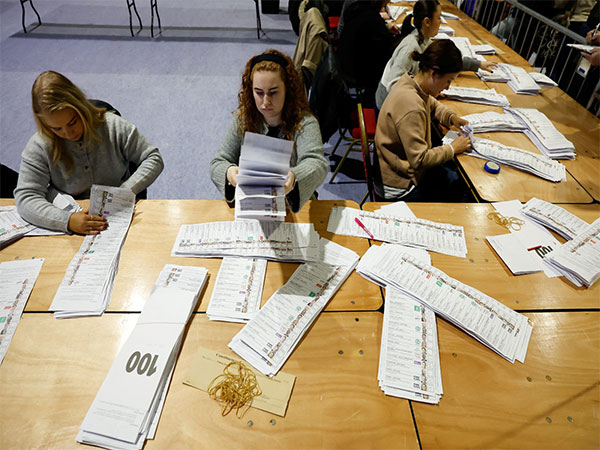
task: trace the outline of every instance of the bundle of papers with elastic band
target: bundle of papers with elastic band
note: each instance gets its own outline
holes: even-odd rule
[[[533,221],[541,225],[551,229],[559,234],[567,240],[573,239],[584,231],[589,225],[588,223],[561,207],[533,197],[523,206],[522,211],[524,215]]]
[[[508,85],[515,93],[520,94],[536,95],[540,92],[541,88],[535,81],[523,68],[513,65],[500,63],[499,65],[509,77]]]
[[[426,306],[511,362],[517,361],[524,362],[527,348],[532,331],[532,327],[527,318],[485,294],[450,277],[441,271],[406,252],[403,246],[384,244],[370,247],[359,263],[356,270],[364,277],[384,287],[397,289]]]
[[[312,223],[261,222],[254,220],[244,220],[242,221],[227,221],[186,225],[181,226],[172,250],[172,256],[191,257],[222,257],[227,256],[254,257],[280,261],[301,262],[317,260],[319,253],[318,243],[320,238]]]
[[[78,442],[114,449],[142,449],[146,439],[153,439],[174,367],[182,342],[185,327],[194,309],[207,276],[206,268],[197,267],[169,266],[164,268],[131,334],[120,350],[82,423],[77,438]]]
[[[524,132],[527,128],[527,126],[510,114],[505,114],[492,111],[487,111],[482,113],[476,113],[463,116],[461,117],[468,122],[474,133],[497,132]]]

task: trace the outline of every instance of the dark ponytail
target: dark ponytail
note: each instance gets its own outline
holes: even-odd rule
[[[431,70],[438,74],[444,75],[450,73],[456,73],[462,71],[463,66],[462,59],[462,55],[460,51],[452,41],[448,39],[439,39],[430,44],[422,54],[416,51],[411,54],[412,59],[419,62],[419,71],[425,72]]]
[[[406,17],[403,22],[400,37],[400,41],[402,40],[416,28],[418,30],[418,41],[420,45],[425,39],[421,32],[421,28],[424,18],[432,18],[439,5],[439,0],[420,0],[413,6],[413,13]],[[414,22],[414,27],[411,23],[412,19]]]

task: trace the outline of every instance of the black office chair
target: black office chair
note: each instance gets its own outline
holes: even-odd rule
[[[1,163],[0,166],[0,198],[14,198],[13,192],[16,187],[18,179],[18,172],[17,172]]]

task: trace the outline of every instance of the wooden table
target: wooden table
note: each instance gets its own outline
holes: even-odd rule
[[[219,405],[204,392],[181,384],[199,346],[234,356],[226,346],[232,336],[241,328],[240,324],[210,322],[204,314],[195,314],[187,332],[175,369],[155,439],[146,443],[146,448],[358,448],[419,448],[408,401],[385,396],[377,385],[377,370],[381,335],[382,315],[376,312],[346,313],[322,313],[281,370],[297,376],[285,418],[251,408],[241,420],[234,413],[222,418]],[[0,370],[0,424],[0,440],[3,448],[83,448],[75,440],[79,427],[122,344],[135,324],[138,314],[106,314],[102,317],[57,321],[49,314],[25,313]],[[504,364],[499,357],[494,363]]]
[[[200,266],[207,268],[210,276],[197,311],[206,311],[222,259],[218,258],[193,258],[171,257],[171,250],[181,225],[234,219],[234,212],[223,200],[142,200],[137,203],[133,219],[123,247],[112,297],[108,311],[140,311],[164,265],[169,264]],[[26,307],[26,311],[47,311],[62,280],[69,263],[81,245],[84,236],[25,237],[0,251],[0,261],[38,257],[46,258],[43,267]],[[368,247],[368,242],[359,238],[334,235],[326,231],[330,209],[337,206],[359,207],[354,201],[325,201],[317,200],[308,202],[298,214],[288,214],[287,220],[301,223],[312,222],[320,235],[355,251],[362,256]],[[377,310],[382,304],[380,289],[353,272],[327,306],[325,310]],[[262,299],[263,305],[277,289],[282,286],[296,269],[299,264],[273,262],[269,261]],[[0,205],[14,204],[13,200],[0,200]]]
[[[488,213],[496,210],[489,204],[444,204],[410,203],[409,206],[417,217],[438,222],[450,223],[464,227],[468,253],[466,258],[462,258],[430,252],[432,265],[454,278],[487,294],[511,308],[517,310],[540,310],[600,308],[600,282],[590,288],[576,287],[563,277],[549,278],[542,272],[518,276],[514,276],[486,240],[486,236],[505,234],[510,231],[488,219]],[[566,209],[589,223],[600,217],[600,205],[562,205]],[[363,210],[374,211],[385,203],[367,203],[363,205]],[[560,242],[564,242],[563,238],[554,234]]]

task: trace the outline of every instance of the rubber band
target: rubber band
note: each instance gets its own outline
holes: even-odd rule
[[[210,397],[222,404],[222,416],[226,416],[234,409],[236,409],[236,417],[241,418],[250,406],[254,398],[262,394],[255,375],[253,371],[248,368],[242,362],[233,361],[226,365],[222,374],[213,379],[208,387],[208,393]],[[247,405],[243,411],[242,408]]]
[[[492,212],[488,214],[488,219],[493,220],[498,224],[510,230],[511,229],[515,231],[519,231],[522,227],[525,222],[524,220],[514,217],[505,217],[498,212]]]

